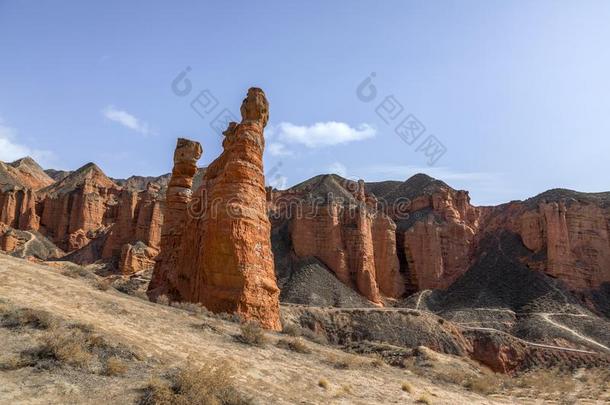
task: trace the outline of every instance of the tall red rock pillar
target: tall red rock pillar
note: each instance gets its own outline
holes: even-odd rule
[[[197,142],[179,138],[177,144],[174,155],[174,166],[166,194],[166,201],[160,246],[161,253],[157,259],[152,279],[149,288],[149,296],[155,298],[162,294],[167,294],[177,299],[175,292],[171,291],[171,278],[182,250],[182,236],[185,230],[186,217],[188,205],[191,201],[193,178],[197,170],[197,161],[202,155],[202,146]]]
[[[236,313],[247,319],[257,320],[265,328],[277,330],[281,328],[279,313],[279,290],[277,286],[270,238],[271,226],[267,213],[265,183],[263,168],[263,154],[265,142],[263,132],[268,120],[268,104],[264,92],[257,88],[251,88],[241,107],[242,120],[240,124],[232,123],[224,133],[223,152],[207,169],[203,181],[202,192],[205,208],[201,219],[189,219],[185,244],[179,271],[185,273],[179,275],[177,288],[182,298],[188,301],[200,302],[212,311]]]

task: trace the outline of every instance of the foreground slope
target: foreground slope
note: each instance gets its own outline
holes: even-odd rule
[[[237,377],[239,389],[254,397],[257,403],[349,403],[362,404],[385,403],[414,403],[422,394],[434,399],[432,403],[517,403],[515,398],[486,399],[455,386],[438,386],[405,370],[386,366],[346,369],[337,368],[335,359],[345,354],[329,347],[308,342],[314,353],[308,354],[293,353],[270,344],[263,348],[248,346],[237,342],[233,337],[239,330],[237,324],[204,317],[195,317],[182,310],[152,303],[111,290],[100,291],[88,285],[83,280],[68,278],[51,268],[0,255],[0,297],[4,302],[19,307],[47,311],[56,317],[95,328],[106,341],[123,345],[138,354],[139,362],[134,368],[145,372],[129,374],[127,378],[93,375],[28,367],[0,372],[0,402],[25,403],[99,403],[107,401],[134,403],[145,385],[147,370],[159,371],[205,361],[229,360],[240,371]],[[0,351],[0,359],[5,360],[9,349],[25,339],[30,332],[9,332],[1,327],[0,332],[4,344]],[[400,388],[407,381],[412,388],[412,395]],[[269,339],[273,343],[281,335],[270,332]],[[328,385],[326,389],[319,386],[320,380],[326,380]],[[98,384],[91,384],[90,379],[97,379]]]

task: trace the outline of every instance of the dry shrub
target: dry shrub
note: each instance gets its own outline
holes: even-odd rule
[[[519,376],[514,382],[518,387],[532,389],[539,393],[546,393],[550,394],[555,393],[569,393],[574,391],[576,384],[571,374],[556,368],[551,369],[536,369]]]
[[[235,371],[227,362],[208,362],[199,367],[190,367],[179,371],[169,376],[169,381],[159,378],[152,378],[145,389],[140,404],[145,405],[243,405],[251,404],[251,400],[240,394],[235,387],[234,379]]]
[[[327,358],[327,363],[338,369],[352,369],[372,367],[377,367],[379,361],[375,359],[372,360],[369,358],[348,354],[343,355],[339,355],[332,353]]]
[[[421,403],[429,405],[432,405],[432,401],[429,396],[428,396],[425,394],[421,396],[416,400],[416,403]]]
[[[30,327],[38,329],[51,329],[57,326],[57,320],[52,315],[45,311],[37,310],[26,308],[18,308],[8,305],[3,305],[0,309],[0,325],[7,328],[15,328]]]
[[[594,399],[602,399],[602,394],[606,393],[608,398],[610,398],[610,369],[604,368],[592,368],[583,370],[577,378],[583,385],[580,397]]]
[[[98,290],[103,291],[107,291],[112,287],[112,283],[109,280],[105,279],[99,279],[95,281],[94,285]]]
[[[293,323],[289,323],[282,326],[282,333],[293,337],[297,337],[301,336],[302,332],[302,328],[300,326]]]
[[[170,306],[184,310],[196,315],[209,315],[207,308],[200,303],[184,302],[172,302]]]
[[[88,334],[78,329],[65,329],[61,328],[45,334],[41,337],[41,344],[37,347],[27,353],[28,357],[36,363],[46,360],[55,360],[61,363],[76,367],[84,368],[88,366],[93,359],[93,356],[89,350],[90,343]]]
[[[11,356],[3,361],[0,365],[0,371],[8,371],[20,369],[29,365],[29,363],[19,356]]]
[[[39,337],[39,346],[23,351],[21,355],[27,365],[48,368],[54,365],[64,365],[86,369],[95,364],[103,363],[103,359],[109,359],[113,357],[132,358],[136,357],[130,350],[121,345],[110,345],[102,336],[93,333],[92,326],[84,324],[74,324],[70,325],[62,325],[45,333]]]
[[[328,341],[325,335],[318,334],[310,329],[306,328],[301,328],[301,335],[305,338],[315,343],[317,343],[321,345],[327,345]]]
[[[107,358],[105,366],[104,374],[108,376],[121,376],[126,374],[129,368],[126,362],[120,358],[115,356]]]
[[[318,386],[324,389],[328,389],[329,387],[329,381],[323,378],[318,381]]]
[[[267,338],[264,331],[261,327],[258,322],[252,321],[248,321],[240,325],[241,334],[236,337],[239,341],[246,344],[259,346],[263,346],[267,343]]]
[[[510,377],[505,375],[488,372],[479,376],[467,378],[462,385],[469,390],[484,395],[489,395],[499,393],[507,384]]]
[[[402,391],[408,392],[409,393],[413,393],[414,390],[412,384],[411,384],[408,382],[403,382],[401,386]]]
[[[285,349],[304,354],[308,354],[312,353],[311,349],[299,338],[295,338],[291,339],[281,339],[277,342],[277,346]]]

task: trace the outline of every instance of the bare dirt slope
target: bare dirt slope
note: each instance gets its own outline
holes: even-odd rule
[[[348,404],[413,403],[425,395],[435,404],[519,403],[519,399],[502,397],[486,398],[451,385],[436,385],[430,380],[415,375],[406,370],[387,366],[346,369],[339,369],[329,360],[346,354],[329,347],[307,342],[314,352],[310,354],[297,353],[276,347],[274,343],[283,335],[269,333],[269,343],[263,348],[238,343],[233,336],[240,332],[237,324],[217,319],[195,316],[181,309],[155,304],[111,290],[99,291],[82,280],[66,277],[55,269],[0,254],[0,300],[19,307],[46,311],[67,321],[92,325],[108,341],[127,346],[136,353],[144,365],[138,368],[151,373],[174,367],[184,367],[185,362],[196,363],[202,361],[229,359],[239,371],[237,375],[238,388],[261,404],[294,404],[343,403]],[[135,403],[146,383],[145,374],[133,372],[122,377],[105,377],[76,372],[56,372],[31,368],[0,371],[0,403]],[[19,339],[0,327],[0,359],[10,350],[21,344]],[[411,394],[400,388],[406,381],[413,388]],[[329,381],[326,389],[320,386],[320,379]]]

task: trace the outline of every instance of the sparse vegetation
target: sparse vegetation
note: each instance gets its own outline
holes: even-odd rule
[[[105,291],[109,290],[112,286],[112,284],[109,280],[102,278],[97,280],[96,280],[95,284],[94,282],[96,288],[101,291]]]
[[[7,370],[23,368],[29,366],[34,366],[47,369],[64,365],[88,370],[93,363],[100,364],[104,358],[106,366],[113,372],[120,373],[121,368],[118,362],[120,356],[131,358],[136,356],[126,348],[107,343],[103,337],[95,333],[93,326],[86,324],[68,324],[46,312],[27,308],[17,308],[7,304],[0,304],[1,326],[12,329],[29,327],[43,331],[35,339],[36,344],[23,350],[18,356],[13,356],[4,361],[0,368]]]
[[[430,405],[432,405],[432,401],[428,395],[424,394],[423,393],[416,401],[416,403],[420,403]]]
[[[408,392],[409,393],[413,393],[414,390],[412,384],[411,384],[408,382],[403,382],[401,386],[402,391]]]
[[[346,369],[369,368],[371,367],[376,368],[381,367],[380,362],[383,364],[378,358],[371,358],[349,354],[345,354],[339,355],[333,353],[328,356],[326,361],[330,364],[335,368],[340,369]]]
[[[240,329],[241,333],[236,337],[240,342],[251,345],[259,346],[263,346],[267,343],[267,338],[264,331],[261,327],[258,322],[252,321],[248,321],[241,324]]]
[[[304,343],[302,339],[296,338],[290,339],[281,339],[277,342],[277,346],[285,349],[304,354],[308,354],[312,353],[311,349]]]
[[[116,356],[112,356],[106,360],[104,374],[108,376],[121,376],[126,374],[129,368],[126,362],[122,359]]]
[[[170,301],[169,299],[166,295],[162,295],[157,298],[156,303],[162,305],[170,305]]]
[[[306,328],[301,328],[300,330],[303,337],[315,343],[317,343],[323,345],[327,345],[328,343],[326,336],[319,334],[316,333],[310,329]]]
[[[234,380],[235,370],[225,362],[208,362],[199,367],[191,367],[172,373],[166,378],[155,377],[151,379],[145,388],[140,403],[142,405],[208,405],[212,404],[227,405],[247,405],[253,401],[239,393],[235,386]]]
[[[301,336],[302,332],[301,331],[302,328],[296,324],[292,323],[288,323],[283,325],[282,329],[282,333],[293,337],[297,337]]]
[[[191,313],[191,314],[209,316],[213,315],[207,310],[207,308],[200,303],[184,302],[172,302],[170,305],[173,307],[181,309]]]
[[[8,328],[15,328],[30,327],[38,329],[47,329],[55,327],[57,322],[48,312],[26,308],[16,308],[7,304],[0,304],[0,326]]]

